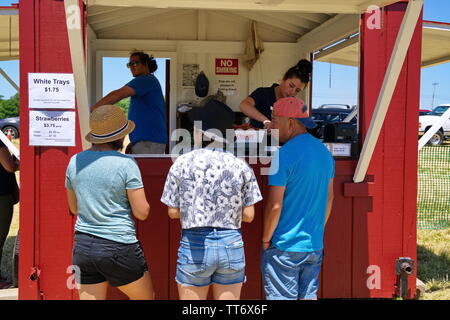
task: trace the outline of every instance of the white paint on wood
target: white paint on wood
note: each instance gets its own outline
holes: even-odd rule
[[[349,13],[360,14],[367,8],[367,4],[366,0],[324,0],[320,1],[302,0],[290,0],[279,3],[263,3],[253,0],[188,0],[167,0],[163,1],[157,0],[90,0],[88,3],[89,6],[108,6],[131,7],[145,7],[162,8],[185,9],[242,10],[264,11],[283,12],[306,12],[329,13]],[[375,5],[382,6],[396,1],[393,0],[370,0],[371,5]]]
[[[201,41],[208,40],[206,39],[207,23],[207,19],[206,12],[202,10],[198,10],[197,12],[198,18],[198,25],[197,36],[197,40]]]
[[[80,126],[82,145],[83,150],[89,149],[90,145],[84,138],[90,130],[89,127],[89,110],[88,95],[86,73],[86,66],[84,58],[84,51],[83,36],[81,28],[81,14],[78,1],[76,0],[64,0],[70,50],[72,66],[75,84],[75,90],[77,102],[78,118]]]
[[[259,22],[268,24],[280,29],[294,33],[299,36],[306,33],[308,29],[283,21],[282,19],[278,19],[272,16],[271,17],[263,13],[241,12],[234,12],[237,14],[252,20]]]
[[[97,21],[93,25],[98,32],[105,32],[105,30],[121,28],[128,25],[134,24],[142,20],[146,20],[149,22],[153,22],[154,20],[149,18],[153,17],[157,17],[160,19],[166,13],[170,12],[173,14],[174,10],[164,9],[154,9],[150,10],[140,10],[140,12],[134,12],[128,13],[124,12],[118,17],[114,17],[107,21],[98,23]]]
[[[298,43],[306,50],[312,52],[332,44],[344,38],[357,33],[359,29],[360,17],[359,15],[337,15],[301,37],[298,39]]]

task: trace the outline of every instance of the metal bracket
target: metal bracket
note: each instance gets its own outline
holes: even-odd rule
[[[396,261],[395,268],[395,272],[398,277],[398,286],[397,284],[398,295],[402,297],[403,301],[408,299],[408,277],[414,273],[414,267],[415,265],[414,260],[408,257],[401,257]]]
[[[34,267],[31,269],[30,280],[33,281],[38,281],[40,277],[41,271],[38,267]]]

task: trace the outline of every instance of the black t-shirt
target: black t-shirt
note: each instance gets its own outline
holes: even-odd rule
[[[271,108],[276,101],[275,88],[280,85],[275,83],[270,87],[262,87],[258,88],[249,95],[255,102],[255,108],[270,120],[272,119],[272,112]],[[253,119],[251,119],[250,124],[253,127],[262,129],[264,127],[263,123]]]
[[[11,194],[15,191],[15,174],[10,172],[6,171],[2,165],[0,163],[0,195],[4,195]],[[0,139],[0,148],[6,148],[6,147],[2,141]]]

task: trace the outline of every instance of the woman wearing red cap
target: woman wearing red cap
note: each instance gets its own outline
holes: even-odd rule
[[[310,80],[312,69],[311,63],[307,59],[302,59],[296,65],[292,67],[284,74],[283,79],[280,84],[274,84],[270,87],[261,87],[252,92],[249,97],[248,97],[241,102],[239,107],[242,112],[251,118],[250,125],[255,128],[262,129],[272,129],[272,115],[271,108],[276,101],[282,98],[289,97],[295,97],[297,94],[305,89]]]

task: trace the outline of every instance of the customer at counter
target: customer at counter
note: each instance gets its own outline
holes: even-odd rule
[[[206,300],[211,285],[214,300],[239,300],[243,282],[245,282],[245,266],[244,245],[241,233],[241,222],[252,222],[254,215],[254,204],[263,200],[253,171],[247,163],[226,151],[226,145],[233,142],[224,139],[227,129],[231,129],[234,121],[234,113],[227,105],[213,99],[203,107],[193,109],[189,115],[194,124],[194,138],[197,149],[179,157],[172,166],[168,174],[161,200],[168,208],[169,218],[181,220],[182,236],[179,248],[176,275],[180,300]],[[203,139],[212,141],[206,141],[202,143]]]
[[[75,155],[71,158],[66,171],[66,180],[67,198],[70,210],[77,217],[75,226],[74,245],[71,263],[79,268],[79,295],[81,300],[106,300],[109,284],[117,288],[133,300],[154,300],[154,292],[146,260],[141,245],[136,236],[136,228],[133,216],[142,222],[149,217],[150,207],[147,201],[141,176],[137,163],[132,157],[121,154],[124,137],[135,129],[134,123],[127,119],[119,106],[105,105],[94,110],[90,116],[90,131],[84,138],[92,144],[91,148]]]
[[[19,192],[16,180],[15,173],[19,168],[19,162],[10,152],[4,143],[0,139],[0,266],[2,261],[3,248],[10,228],[14,210],[14,206],[19,200],[18,198]],[[5,278],[0,275],[0,289],[11,287],[6,278]]]
[[[327,148],[317,139],[307,133],[307,128],[312,130],[316,125],[313,120],[308,117],[308,109],[300,99],[291,97],[278,100],[274,105],[273,122],[274,129],[278,130],[280,142],[286,142],[273,157],[268,179],[269,189],[269,196],[264,211],[261,267],[266,298],[270,300],[280,300],[317,299],[318,279],[321,266],[323,253],[323,238],[325,225],[330,215],[333,197],[334,160]]]
[[[91,111],[102,105],[109,105],[114,104],[125,98],[131,97],[128,118],[136,124],[135,130],[129,135],[130,143],[127,147],[126,153],[141,154],[164,154],[168,141],[166,125],[166,112],[164,98],[159,80],[153,74],[157,69],[157,64],[154,58],[143,52],[133,52],[127,65],[130,69],[134,79],[121,88],[111,92],[99,101],[92,107]]]
[[[310,80],[312,71],[312,65],[307,59],[302,59],[296,65],[292,67],[284,74],[283,79],[279,85],[275,83],[270,87],[261,87],[252,92],[249,97],[248,97],[241,102],[239,108],[244,114],[251,118],[250,125],[255,128],[260,129],[266,129],[270,130],[272,127],[272,113],[271,108],[276,101],[282,98],[289,97],[294,97],[306,88]]]

